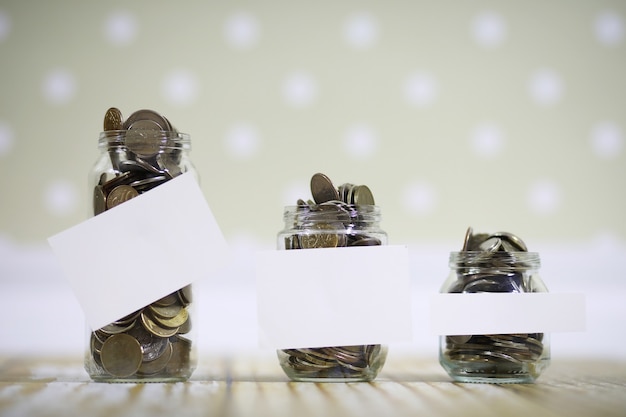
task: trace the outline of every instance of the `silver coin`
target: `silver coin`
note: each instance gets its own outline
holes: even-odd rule
[[[134,112],[124,121],[123,128],[129,130],[152,130],[171,131],[171,126],[168,120],[155,111],[146,109],[142,109]]]
[[[520,251],[527,252],[528,250],[526,244],[517,236],[511,233],[507,232],[498,232],[491,235],[493,237],[500,238],[503,242],[507,244],[507,247],[513,248],[509,251]]]
[[[355,205],[375,205],[375,201],[372,193],[370,189],[365,185],[359,185],[354,187],[352,195],[352,203]]]

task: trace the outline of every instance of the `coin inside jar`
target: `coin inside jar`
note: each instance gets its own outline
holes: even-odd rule
[[[102,345],[100,352],[102,364],[106,371],[112,375],[118,377],[127,377],[135,374],[141,365],[143,354],[139,342],[134,338],[126,334],[116,334],[108,338]]]
[[[106,201],[108,210],[131,199],[139,195],[139,194],[132,186],[128,185],[119,185],[112,190],[109,194]]]

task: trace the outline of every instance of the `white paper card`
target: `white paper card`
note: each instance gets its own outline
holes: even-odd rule
[[[410,341],[412,335],[408,251],[406,246],[382,246],[308,249],[303,250],[265,251],[257,253],[256,267],[257,300],[260,346],[278,348],[309,347],[405,342]]]
[[[66,277],[84,311],[88,324],[95,330],[199,279],[205,279],[217,274],[229,257],[228,247],[216,221],[192,173],[185,173],[149,191],[86,221],[49,238],[48,242],[59,261]]]
[[[448,293],[434,295],[431,299],[431,332],[438,335],[463,335],[480,334],[584,331],[586,322],[585,294],[571,293]]]

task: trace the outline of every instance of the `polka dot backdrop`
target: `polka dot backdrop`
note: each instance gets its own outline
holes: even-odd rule
[[[383,210],[383,224],[393,243],[460,241],[468,225],[483,231],[509,230],[525,238],[547,241],[583,240],[610,234],[623,239],[626,234],[626,156],[624,152],[626,121],[626,4],[617,1],[493,3],[405,2],[386,3],[361,1],[298,3],[283,1],[187,2],[155,6],[152,2],[23,2],[11,1],[0,4],[0,189],[2,193],[1,236],[16,242],[38,242],[86,218],[91,197],[86,178],[97,153],[96,143],[106,108],[116,106],[126,115],[141,108],[155,109],[192,137],[192,157],[200,175],[202,189],[227,238],[271,247],[282,224],[282,206],[310,196],[308,181],[313,172],[324,172],[336,181],[369,184]]]

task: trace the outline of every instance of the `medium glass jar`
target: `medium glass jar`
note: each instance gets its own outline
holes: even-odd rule
[[[453,379],[460,382],[505,383],[525,383],[534,382],[549,365],[550,361],[549,335],[545,333],[537,333],[507,334],[449,335],[440,337],[439,362]],[[493,246],[486,250],[451,252],[449,259],[450,272],[441,289],[441,293],[481,293],[485,292],[504,293],[521,293],[548,292],[539,274],[540,262],[539,254],[535,252],[495,250]],[[490,245],[494,243],[494,239],[485,241]]]
[[[94,381],[113,382],[152,382],[185,381],[190,377],[196,366],[195,330],[192,325],[192,317],[194,312],[192,288],[190,284],[99,329],[88,329],[84,366],[88,374]],[[134,113],[124,123],[118,110],[113,108],[108,111],[105,117],[105,130],[100,134],[98,144],[100,155],[93,167],[89,179],[89,185],[93,193],[93,216],[98,215],[183,173],[190,172],[198,178],[188,154],[191,147],[189,135],[175,131],[165,118],[149,110],[141,110]],[[104,263],[114,263],[115,259],[105,259]],[[133,256],[123,253],[119,256]],[[158,242],[154,242],[157,251]]]
[[[278,233],[278,249],[283,250],[318,248],[336,248],[352,246],[387,245],[387,235],[379,226],[381,216],[379,207],[372,205],[359,205],[347,204],[341,201],[329,201],[321,204],[307,203],[299,200],[299,205],[286,207],[284,213],[285,228]],[[338,346],[282,349],[277,351],[280,365],[288,377],[295,381],[326,382],[341,382],[370,381],[374,379],[382,368],[387,357],[387,347],[379,344],[366,345]]]

